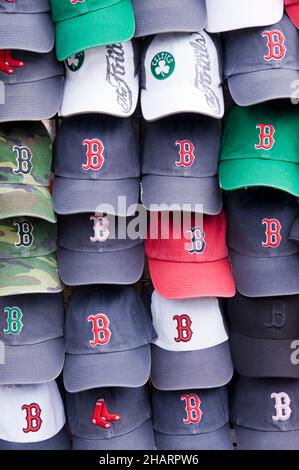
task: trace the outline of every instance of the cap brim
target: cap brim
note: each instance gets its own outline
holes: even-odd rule
[[[205,28],[207,21],[206,5],[204,0],[190,0],[183,2],[180,0],[172,0],[165,3],[158,0],[146,2],[137,0],[134,4],[134,8],[136,20],[136,24],[135,37],[147,36],[161,33],[176,32],[198,32]]]
[[[214,106],[210,107],[206,99],[205,99],[200,91],[196,91],[195,87],[190,88],[186,87],[178,87],[174,88],[170,87],[166,90],[164,89],[160,91],[148,91],[143,89],[141,93],[141,106],[144,119],[148,121],[154,121],[164,117],[181,113],[194,113],[201,114],[220,119],[224,116],[224,102],[222,89],[219,85],[218,90],[214,90],[215,95]]]
[[[63,75],[27,83],[23,83],[5,86],[5,103],[0,105],[0,122],[21,121],[36,121],[49,119],[56,115],[59,109],[61,101],[62,93]]]
[[[0,216],[0,220],[13,217],[26,216],[39,218],[47,221],[51,223],[56,223],[57,219],[53,209],[50,191],[47,187],[25,185],[7,184],[2,184],[0,187],[0,205],[1,209]]]
[[[299,450],[299,431],[287,431],[283,432],[275,431],[271,432],[259,431],[253,430],[238,426],[234,426],[236,432],[239,449],[240,450]]]
[[[249,106],[260,103],[280,99],[291,99],[294,93],[293,83],[299,80],[299,70],[281,69],[270,69],[260,71],[252,72],[245,74],[240,74],[230,77],[228,80],[229,87],[232,97],[237,104],[241,106]]]
[[[92,180],[76,180],[58,177],[55,176],[53,192],[53,203],[55,211],[59,214],[66,214],[100,212],[125,217],[134,215],[136,211],[139,200],[140,182],[139,178],[131,178],[120,180]],[[119,197],[125,197],[125,208],[119,205]],[[97,210],[101,204],[104,210]]]
[[[278,377],[283,378],[299,378],[299,369],[298,365],[292,362],[290,357],[291,351],[291,342],[297,338],[289,339],[268,339],[254,338],[231,331],[230,334],[230,343],[234,365],[238,373],[243,376],[258,378]],[[275,361],[272,360],[275,356]]]
[[[57,378],[60,374],[63,368],[65,355],[64,340],[62,337],[36,344],[23,346],[18,345],[14,346],[5,346],[5,363],[0,365],[0,384],[37,384],[49,382]]]
[[[0,440],[0,451],[32,451],[39,450],[44,451],[51,450],[55,451],[56,450],[71,450],[71,446],[66,427],[64,427],[61,431],[51,438],[46,440],[33,443],[17,443]]]
[[[62,61],[73,55],[86,49],[98,46],[128,41],[133,37],[135,29],[135,19],[131,0],[122,0],[111,6],[81,15],[77,16],[68,20],[56,23],[56,51],[58,60]]]
[[[156,211],[161,210],[150,206],[159,205],[165,205],[165,211],[169,211],[172,206],[177,205],[180,211],[184,210],[184,205],[190,206],[190,212],[199,212],[210,215],[216,215],[220,213],[222,208],[222,204],[221,193],[217,176],[214,176],[202,178],[176,177],[153,175],[144,175],[142,181],[142,204],[146,209]],[[198,206],[202,205],[203,209]]]
[[[233,271],[237,289],[241,294],[247,297],[264,297],[284,295],[293,295],[299,293],[299,253],[287,256],[279,256],[275,258],[258,258],[250,256],[246,256],[230,250],[230,256],[233,268]],[[280,273],[276,276],[273,276],[273,273]]]
[[[0,28],[1,32],[0,43],[0,49],[13,49],[30,51],[38,53],[48,53],[54,48],[54,28],[51,16],[51,14],[46,12],[42,13],[28,14],[24,14],[20,13],[16,14],[0,14]]]
[[[35,293],[54,293],[63,291],[63,287],[59,278],[57,267],[56,255],[54,253],[42,257],[2,260],[0,260],[0,269],[1,273],[0,282],[0,296]]]
[[[285,5],[286,12],[290,18],[297,28],[298,30],[299,28],[299,4],[297,3],[298,4],[289,5]]]
[[[179,352],[167,351],[153,344],[151,348],[152,359],[151,374],[151,381],[156,389],[166,391],[188,389],[205,389],[219,387],[226,385],[232,378],[234,369],[231,358],[229,342],[227,341],[211,348],[195,351],[181,351]]]
[[[222,188],[229,191],[236,190],[248,187],[259,187],[257,186],[269,187],[287,192],[297,197],[299,196],[299,164],[284,161],[260,159],[234,159],[232,160],[223,160],[220,164],[220,183]]]
[[[228,258],[217,261],[204,263],[188,263],[168,262],[159,260],[149,259],[149,265],[152,281],[157,292],[163,297],[167,299],[180,299],[200,297],[233,297],[235,294],[235,286]]]
[[[83,439],[73,435],[73,450],[115,450],[117,451],[124,450],[128,451],[133,450],[156,450],[154,439],[153,428],[151,419],[150,418],[134,430],[121,436],[108,439]]]
[[[148,381],[150,373],[151,358],[149,345],[145,345],[141,347],[127,351],[103,354],[73,355],[67,353],[63,376],[65,388],[69,392],[74,393],[95,388],[112,387],[120,387],[137,388],[142,386]]]
[[[219,450],[217,451],[226,450],[233,450],[229,424],[228,424],[212,432],[199,434],[177,435],[171,435],[155,432],[155,439],[157,450],[197,450]]]
[[[58,253],[58,267],[61,278],[64,283],[71,286],[94,284],[117,284],[126,285],[133,284],[141,278],[144,268],[144,247],[142,243],[126,250],[112,252],[92,253],[71,251],[63,248],[59,248]]]

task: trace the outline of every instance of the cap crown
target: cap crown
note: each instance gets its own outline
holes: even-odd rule
[[[140,297],[134,289],[129,287],[97,287],[79,288],[71,297],[66,318],[66,351],[70,354],[104,354],[131,350],[149,344],[155,336],[150,317]]]
[[[49,0],[14,0],[6,1],[0,3],[0,14],[2,13],[29,14],[49,12],[50,11]]]
[[[296,27],[285,14],[281,21],[277,24],[265,27],[252,28],[248,28],[225,33],[225,76],[228,78],[235,75],[272,69],[280,69],[299,70],[299,57],[297,53],[299,45],[299,33]],[[271,45],[276,42],[276,46]]]
[[[123,388],[106,388],[94,389],[78,393],[67,393],[67,410],[68,420],[72,434],[85,439],[111,439],[133,431],[151,417],[151,410],[150,399],[147,387],[135,388]],[[110,413],[120,414],[121,419],[113,424],[110,429],[105,429],[92,423],[92,417],[95,410],[97,400],[104,399],[104,401]]]
[[[219,151],[221,130],[218,120],[206,118],[198,116],[180,116],[167,117],[160,121],[151,123],[147,125],[144,142],[144,146],[142,168],[143,175],[153,175],[179,177],[205,177],[216,176],[218,172]]]
[[[231,410],[232,421],[237,425],[254,430],[266,432],[270,432],[299,431],[299,414],[298,410],[299,388],[299,380],[295,379],[255,379],[240,377],[236,385],[232,401]]]
[[[73,117],[63,121],[57,134],[54,147],[55,165],[55,175],[60,177],[84,180],[119,180],[129,178],[136,178],[140,176],[140,166],[138,153],[131,120],[121,120],[113,117],[93,115],[85,115]]]
[[[226,387],[202,390],[159,391],[153,387],[152,399],[153,403],[153,417],[154,431],[170,435],[191,435],[202,434],[215,431],[227,424],[229,419],[228,402],[228,395]]]
[[[100,2],[97,0],[50,0],[52,12],[53,20],[56,22],[68,20],[84,14],[99,10],[103,10],[120,2],[117,0],[101,0]]]
[[[289,238],[292,226],[298,216],[299,208],[296,198],[286,193],[280,191],[270,190],[246,190],[229,193],[227,199],[226,212],[228,220],[228,244],[230,248],[240,254],[260,258],[272,258],[290,255],[298,253],[299,249],[298,244]]]
[[[63,427],[65,423],[65,415],[62,400],[56,382],[54,381],[48,383],[36,385],[0,385],[0,399],[1,403],[6,405],[1,407],[0,426],[0,439],[11,442],[20,443],[30,443],[37,442],[49,439],[58,433]]]

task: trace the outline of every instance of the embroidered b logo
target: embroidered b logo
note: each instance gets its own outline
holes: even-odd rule
[[[172,318],[177,322],[177,325],[178,337],[174,338],[176,343],[183,342],[188,342],[192,339],[193,332],[191,329],[192,322],[189,316],[187,315],[176,315]]]
[[[188,140],[184,140],[180,141],[176,141],[176,146],[179,146],[179,152],[180,160],[175,162],[176,166],[179,167],[189,167],[193,165],[195,158],[194,152],[195,148],[192,142]]]
[[[107,217],[99,216],[93,216],[89,218],[91,219],[90,220],[94,222],[94,226],[93,228],[94,232],[94,236],[89,238],[93,243],[97,242],[105,242],[108,238],[110,234],[109,229],[109,220]]]
[[[205,233],[201,228],[197,227],[186,230],[188,231],[186,232],[190,234],[192,246],[188,249],[189,254],[200,254],[204,252],[206,247],[205,237]]]
[[[33,231],[33,227],[31,223],[27,221],[16,221],[13,223],[17,228],[18,232],[19,240],[15,245],[17,247],[30,247],[32,244],[34,240]]]
[[[264,218],[266,219],[263,219],[262,223],[266,225],[266,232],[265,230],[266,238],[266,242],[262,242],[262,246],[266,248],[277,248],[279,247],[282,240],[281,231],[282,228],[280,222],[276,219],[270,219]]]
[[[256,128],[260,130],[259,137],[259,142],[256,146],[255,144],[255,149],[260,150],[258,149],[270,150],[272,149],[275,143],[274,134],[275,134],[275,130],[272,124],[257,124]]]
[[[25,434],[26,433],[33,432],[37,432],[40,430],[42,422],[41,415],[41,409],[39,405],[35,403],[33,403],[29,405],[23,405],[21,410],[25,410],[26,414],[27,427],[22,429]]]
[[[108,318],[105,314],[98,314],[96,315],[92,315],[87,318],[88,322],[92,322],[93,340],[90,341],[90,345],[93,346],[99,345],[103,345],[107,344],[110,340],[111,336],[111,332],[109,328],[110,322]]]
[[[15,335],[20,334],[22,330],[24,325],[23,326],[22,320],[23,314],[19,307],[7,307],[3,310],[7,315],[7,327],[4,331],[4,334],[8,335],[10,334]]]
[[[192,394],[188,395],[182,395],[180,400],[185,401],[186,418],[182,420],[184,424],[196,424],[200,422],[202,417],[202,412],[200,408],[201,404],[201,400],[199,398],[196,394]]]
[[[33,165],[32,164],[32,153],[29,147],[25,146],[14,146],[13,148],[12,146],[12,151],[16,153],[17,169],[14,169],[13,172],[15,174],[30,174],[32,170]]]
[[[105,148],[103,142],[99,139],[84,139],[83,143],[87,148],[86,154],[87,158],[87,162],[82,165],[83,170],[94,170],[92,171],[100,170],[103,166],[105,159],[103,155]]]
[[[271,398],[275,400],[275,404],[274,406],[276,410],[276,415],[272,417],[273,421],[277,422],[280,421],[284,422],[289,420],[290,417],[292,413],[292,411],[290,407],[291,402],[290,398],[287,393],[283,392],[279,393],[273,393],[271,394]]]
[[[268,51],[267,55],[264,55],[264,59],[267,61],[275,60],[277,61],[281,60],[285,57],[287,50],[285,46],[285,36],[281,31],[277,30],[270,31],[264,31],[262,34],[263,37],[267,39],[267,45]]]

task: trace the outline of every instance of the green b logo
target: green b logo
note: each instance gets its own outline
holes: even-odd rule
[[[85,56],[84,51],[83,51],[81,52],[80,52],[67,58],[65,62],[69,70],[73,72],[77,72],[82,66],[84,62]]]
[[[4,334],[8,335],[11,334],[15,335],[20,334],[24,326],[22,322],[23,313],[19,307],[7,307],[3,310],[7,315],[7,329],[4,330]]]
[[[151,64],[151,70],[154,77],[159,80],[164,80],[170,77],[174,71],[175,67],[175,61],[174,57],[171,53],[167,52],[161,52],[157,54],[156,54],[154,58],[152,59]]]

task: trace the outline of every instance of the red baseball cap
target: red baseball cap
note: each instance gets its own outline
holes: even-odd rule
[[[171,213],[168,221],[159,214],[157,222],[158,239],[150,238],[150,233],[153,233],[153,226],[149,227],[149,236],[145,243],[146,253],[149,259],[149,266],[152,280],[155,288],[162,297],[169,299],[179,299],[199,297],[234,297],[236,290],[228,255],[228,251],[226,243],[226,218],[223,210],[219,215],[215,216],[204,215],[201,226],[196,225],[195,215],[192,214],[190,226],[186,226],[183,219],[178,231],[174,226],[174,217]],[[160,234],[165,232],[169,223],[169,236],[166,240]]]
[[[288,15],[297,28],[299,29],[299,0],[284,0],[286,11]]]

